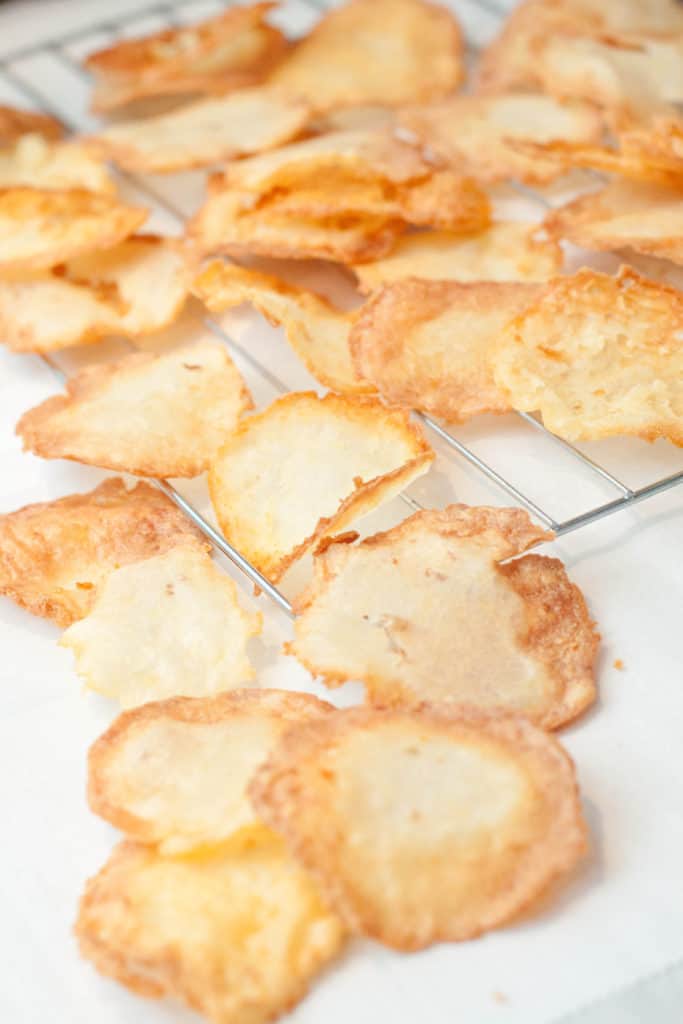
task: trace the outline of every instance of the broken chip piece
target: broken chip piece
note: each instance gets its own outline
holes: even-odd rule
[[[453,505],[442,511],[420,511],[393,529],[353,545],[334,543],[316,554],[314,582],[295,600],[295,635],[287,650],[331,687],[351,679],[364,681],[369,701],[379,705],[415,706],[425,701],[435,704],[463,704],[520,713],[544,728],[556,728],[577,716],[595,700],[594,663],[598,638],[581,593],[569,580],[560,561],[531,554],[502,566],[502,562],[553,536],[536,527],[522,509],[481,508]]]
[[[204,269],[194,283],[193,290],[212,312],[221,312],[248,301],[271,323],[283,326],[289,343],[313,376],[326,387],[343,394],[374,393],[375,387],[360,378],[353,366],[349,345],[349,335],[354,319],[353,314],[336,309],[324,298],[309,290],[291,285],[278,278],[249,269],[215,261]]]
[[[16,187],[0,191],[0,274],[48,268],[87,252],[108,248],[116,245],[134,232],[146,218],[147,210],[125,205],[112,197],[77,189],[62,191],[43,190],[26,187]]]
[[[457,88],[464,76],[464,44],[459,25],[454,16],[442,6],[420,0],[351,0],[325,15],[275,70],[269,80],[289,91],[292,95],[304,97],[318,111],[329,111],[339,107],[361,105],[398,106],[445,96]]]
[[[0,105],[0,147],[16,142],[22,135],[31,134],[38,134],[48,141],[54,141],[60,139],[65,131],[64,127],[55,117],[39,112],[15,108],[10,106]]]
[[[88,493],[76,494],[51,502],[30,505],[0,517],[0,592],[34,614],[50,618],[65,628],[88,613],[103,582],[114,569],[164,552],[178,544],[187,545],[193,542],[204,548],[200,534],[184,515],[156,488],[141,482],[129,490],[120,478],[110,478]]]
[[[415,478],[427,472],[435,454],[403,411],[386,409],[374,399],[328,394],[320,399],[314,392],[291,393],[276,401],[263,412],[245,419],[220,450],[209,469],[209,488],[215,512],[227,539],[253,564],[275,582],[292,563],[323,538],[343,530],[350,523],[397,494]]]
[[[568,278],[557,278],[545,287],[538,299],[505,328],[493,364],[495,381],[518,411],[540,411],[547,429],[570,440],[632,435],[652,441],[661,436],[683,446],[683,303],[681,291],[644,278],[630,268],[623,267],[615,278],[586,268]]]
[[[235,833],[259,824],[245,790],[255,771],[290,726],[334,712],[333,706],[309,694],[279,690],[253,690],[244,689],[204,698],[177,698],[148,704],[120,715],[89,751],[88,799],[92,810],[132,838],[157,845],[162,854],[175,854],[227,839]],[[215,638],[231,646],[234,636],[214,634]],[[194,664],[183,682],[198,674]],[[178,620],[181,634],[189,628]],[[122,630],[119,624],[114,635]]]
[[[112,196],[116,191],[115,183],[110,177],[103,161],[91,154],[84,144],[46,140],[39,132],[21,135],[13,144],[0,148],[0,189],[22,186],[43,189],[67,190],[74,188]]]
[[[246,613],[238,603],[235,582],[217,569],[207,554],[198,548],[177,546],[149,558],[115,569],[103,582],[89,614],[65,631],[59,643],[74,650],[77,670],[90,689],[119,701],[123,707],[133,707],[154,700],[177,696],[210,696],[236,687],[253,678],[254,672],[246,652],[248,640],[261,632],[261,615]]]
[[[235,428],[243,411],[252,407],[251,396],[224,346],[214,342],[200,342],[161,353],[134,353],[112,363],[86,367],[68,381],[66,395],[51,398],[23,415],[16,429],[27,449],[44,458],[64,458],[122,471],[159,478],[196,476],[205,470],[228,435]]]
[[[462,422],[476,415],[509,411],[510,405],[507,396],[495,383],[490,363],[503,327],[539,295],[539,286],[514,282],[491,282],[465,283],[408,279],[387,286],[373,296],[360,310],[351,331],[350,344],[354,364],[359,375],[374,385],[381,396],[390,403],[432,414],[451,422]]]
[[[164,857],[148,846],[128,841],[118,845],[104,868],[86,884],[75,928],[81,952],[102,974],[113,978],[139,994],[155,997],[172,996],[219,1024],[265,1024],[303,999],[311,979],[339,952],[344,940],[344,929],[337,916],[325,907],[312,881],[286,853],[280,840],[264,829],[241,844],[230,842],[182,857]]]
[[[314,878],[331,905],[351,931],[404,951],[420,949],[433,943],[469,939],[506,923],[535,902],[555,881],[570,872],[587,850],[587,830],[582,816],[572,761],[556,740],[524,719],[464,707],[445,712],[426,706],[417,712],[352,708],[290,729],[249,787],[256,810],[266,822],[283,835],[291,853]]]

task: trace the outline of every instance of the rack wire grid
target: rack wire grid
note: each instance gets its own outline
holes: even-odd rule
[[[137,35],[211,16],[232,5],[233,0],[173,0],[143,7],[139,13],[124,12],[6,54],[0,61],[0,85],[10,98],[58,117],[75,134],[93,127],[85,103],[80,110],[65,109],[53,100],[50,88],[40,72],[41,61],[47,59],[72,76],[78,76],[84,96],[89,92],[89,77],[78,57],[125,36]],[[423,413],[413,413],[428,430],[516,504],[524,508],[559,538],[683,483],[683,469],[632,488],[601,463],[567,441],[549,432],[537,418],[524,412],[514,413],[530,431],[538,432],[572,458],[577,465],[613,490],[617,496],[564,519],[548,512],[526,492],[456,436],[452,429]],[[210,523],[206,517],[167,480],[152,481],[191,519],[212,544],[291,618],[294,614],[291,602]],[[481,44],[491,36],[511,5],[494,0],[459,0],[451,5],[464,24],[469,59],[475,59]],[[167,189],[138,175],[117,172],[118,179],[132,186],[154,208],[161,209],[178,223],[184,222],[186,216]],[[288,16],[287,26],[305,29],[335,3],[322,0],[289,0],[283,5]],[[203,321],[209,330],[271,381],[282,394],[291,389],[234,341],[218,322],[208,317]],[[541,208],[550,205],[547,197],[516,182],[509,187]],[[406,492],[399,496],[413,511],[425,507]],[[63,381],[65,373],[52,358],[41,357]]]

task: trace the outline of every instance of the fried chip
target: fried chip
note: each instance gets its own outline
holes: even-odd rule
[[[409,279],[384,287],[362,307],[351,332],[350,345],[354,364],[359,375],[371,382],[386,401],[410,409],[417,409],[454,422],[461,422],[479,414],[506,412],[510,407],[507,398],[495,384],[490,362],[505,325],[538,295],[539,287],[531,284],[500,282],[464,283]]]
[[[426,473],[435,455],[407,415],[398,410],[388,410],[372,399],[328,394],[321,399],[312,392],[287,394],[261,413],[244,420],[222,448],[209,470],[209,488],[214,509],[226,538],[270,579],[278,580],[291,564],[324,537],[342,531],[348,524],[393,497],[417,477]]]
[[[112,247],[133,233],[147,217],[146,210],[125,205],[110,197],[81,190],[51,191],[20,187],[0,191],[0,274],[9,271],[26,271],[48,268],[87,252]]]
[[[479,232],[469,235],[444,231],[419,232],[403,236],[389,255],[383,259],[353,268],[362,292],[369,293],[381,287],[410,277],[431,280],[471,282],[476,281],[538,281],[547,279],[560,271],[563,259],[561,249],[555,241],[540,236],[536,227],[516,222],[496,222]]]
[[[536,302],[505,328],[493,365],[496,383],[507,395],[516,410],[539,410],[548,429],[567,439],[594,439],[617,435],[634,435],[651,441],[663,437],[683,446],[683,296],[679,290],[648,280],[624,266],[615,278],[586,268],[572,276],[551,281]]]
[[[464,44],[460,28],[454,16],[443,7],[420,0],[349,0],[338,9],[328,13],[271,75],[270,81],[307,100],[319,111],[324,112],[338,107],[375,104],[389,107],[443,97],[456,89],[464,77]]]
[[[523,719],[464,707],[445,712],[426,706],[418,712],[354,708],[293,728],[255,777],[250,789],[257,812],[284,836],[289,849],[321,887],[322,892],[350,930],[400,950],[417,950],[439,941],[462,941],[502,925],[532,905],[556,880],[570,872],[587,850],[587,830],[581,811],[573,763],[556,740]]]
[[[149,701],[178,696],[206,697],[237,687],[255,676],[246,651],[248,640],[261,632],[261,615],[246,613],[238,603],[234,581],[217,569],[207,554],[196,547],[174,547],[158,555],[115,569],[105,580],[89,613],[65,631],[59,643],[74,650],[77,670],[90,689],[119,701],[123,707],[134,707]]]
[[[63,458],[150,477],[194,477],[205,471],[228,435],[234,430],[244,409],[252,408],[251,396],[224,346],[213,342],[197,342],[158,355],[148,352],[133,353],[115,362],[86,367],[68,381],[65,395],[52,397],[23,415],[16,428],[25,448],[44,458]]]
[[[555,238],[568,240],[586,249],[604,251],[628,248],[637,252],[683,263],[683,191],[655,184],[616,180],[610,182],[597,192],[582,196],[548,215],[545,224],[547,231]]]
[[[319,219],[294,216],[279,212],[277,198],[255,208],[251,194],[224,187],[222,174],[210,178],[208,200],[186,226],[187,239],[196,256],[223,254],[235,256],[254,255],[279,258],[332,260],[343,264],[358,263],[386,255],[405,229],[405,222],[364,215],[333,216]]]
[[[245,302],[251,303],[270,323],[283,326],[288,341],[312,375],[326,387],[343,394],[374,393],[374,387],[361,379],[353,367],[348,339],[355,315],[335,308],[324,298],[309,290],[291,285],[273,276],[216,261],[205,268],[194,283],[194,291],[212,312],[221,312]]]
[[[595,700],[594,662],[598,639],[580,591],[571,584],[560,561],[531,554],[505,565],[497,564],[552,536],[530,522],[527,513],[519,509],[472,508],[456,504],[444,510],[419,512],[393,529],[355,545],[335,544],[316,554],[314,581],[296,601],[295,636],[286,649],[331,687],[353,678],[365,682],[369,702],[380,705],[463,704],[523,714],[541,727],[556,728],[577,716]]]
[[[102,584],[114,569],[165,552],[177,545],[197,544],[204,547],[199,533],[184,515],[157,489],[145,483],[139,483],[129,491],[121,479],[111,477],[89,493],[72,495],[52,502],[30,505],[0,517],[0,592],[34,614],[52,619],[65,628],[88,613]]]
[[[283,34],[263,21],[275,3],[265,2],[233,7],[213,18],[194,25],[172,28],[141,38],[119,41],[113,46],[89,55],[85,67],[95,75],[95,89],[92,106],[94,111],[108,111],[145,97],[227,92],[232,89],[257,84],[287,48]]]
[[[110,158],[127,170],[150,172],[170,172],[202,167],[268,149],[287,142],[301,130],[309,117],[309,108],[302,102],[266,88],[238,90],[226,96],[204,99],[165,114],[134,121],[116,123],[87,139],[87,144],[97,154]]]
[[[78,344],[93,343],[108,335],[121,335],[133,338],[157,331],[171,323],[180,313],[188,295],[188,273],[182,251],[173,241],[150,235],[135,235],[111,248],[77,257],[52,269],[0,279],[0,338],[12,351],[46,353]]]
[[[179,698],[150,704],[122,714],[89,750],[88,796],[91,809],[132,838],[157,845],[162,854],[175,854],[228,839],[232,834],[259,824],[245,790],[254,773],[289,726],[334,712],[332,706],[309,694],[279,690],[242,690],[204,698]],[[189,676],[196,672],[189,665]]]
[[[108,174],[104,163],[89,153],[86,147],[79,143],[51,142],[38,133],[23,134],[14,144],[0,149],[0,189],[24,186],[42,189],[66,190],[76,188],[113,196],[117,190],[115,184]]]
[[[287,855],[280,840],[265,829],[246,844],[228,843],[183,857],[164,858],[151,847],[128,841],[117,846],[104,868],[86,884],[75,929],[82,955],[93,962],[97,970],[140,994],[155,997],[170,996],[199,1011],[218,1024],[265,1024],[303,999],[311,979],[341,950],[345,932],[338,918],[325,907],[312,881]]]
[[[597,112],[587,104],[575,102],[563,102],[539,93],[516,93],[499,96],[456,96],[430,106],[409,108],[400,115],[399,122],[444,159],[452,163],[461,171],[487,182],[496,182],[508,178],[515,178],[531,184],[540,184],[553,180],[561,172],[555,161],[528,157],[511,143],[518,139],[545,142],[552,140],[580,142],[598,142],[602,134],[602,121]]]
[[[54,141],[60,139],[64,133],[64,126],[54,117],[43,113],[20,109],[0,104],[0,145],[4,146],[16,142],[22,135],[31,134],[38,134],[48,141]]]

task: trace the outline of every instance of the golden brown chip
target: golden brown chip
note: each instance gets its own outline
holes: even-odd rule
[[[490,183],[512,177],[534,185],[550,181],[562,172],[555,161],[528,157],[512,144],[512,140],[594,142],[601,140],[603,122],[594,109],[587,104],[575,102],[562,102],[539,93],[514,93],[510,95],[453,97],[430,106],[409,108],[400,115],[400,123],[443,158],[451,162],[461,171]]]
[[[238,603],[235,583],[215,566],[207,554],[197,547],[177,546],[157,555],[114,570],[103,582],[90,613],[67,629],[59,643],[74,650],[77,671],[90,689],[119,701],[123,707],[135,707],[148,701],[177,696],[206,697],[232,689],[253,678],[254,672],[246,651],[248,640],[261,632],[261,615],[246,613]]]
[[[5,145],[13,143],[25,134],[38,134],[50,142],[62,137],[64,133],[64,127],[55,117],[39,112],[19,109],[4,105],[0,105],[0,145]]]
[[[0,339],[13,351],[46,353],[78,344],[92,343],[107,335],[122,335],[134,338],[157,331],[171,323],[179,314],[188,294],[188,273],[182,251],[173,241],[156,236],[137,235],[129,238],[111,248],[77,257],[50,270],[37,271],[0,279]]]
[[[286,49],[286,40],[280,32],[263,21],[275,4],[270,1],[242,6],[235,6],[213,18],[194,25],[167,29],[142,38],[119,41],[113,46],[89,55],[85,65],[95,76],[95,89],[92,106],[95,111],[108,111],[145,97],[179,94],[220,93],[253,84],[262,79]]]
[[[435,455],[404,412],[387,409],[372,399],[328,394],[321,399],[311,391],[286,395],[260,414],[245,419],[223,446],[209,469],[209,486],[212,502],[225,536],[268,577],[277,581],[291,564],[324,537],[340,532],[350,523],[398,493],[414,479],[427,471]]]
[[[204,698],[179,698],[148,704],[120,715],[89,751],[88,799],[92,810],[134,839],[156,844],[163,854],[174,854],[227,839],[233,834],[259,823],[245,791],[254,773],[289,726],[334,712],[333,706],[308,694],[281,690],[242,690]]]
[[[80,904],[76,930],[82,956],[92,961],[99,971],[142,995],[156,997],[170,996],[199,1011],[218,1024],[265,1024],[303,999],[311,979],[337,954],[344,942],[344,927],[323,903],[312,881],[287,855],[280,840],[265,829],[242,844],[228,843],[182,857],[162,857],[153,848],[132,842],[119,843],[103,870],[88,882]]]
[[[194,291],[213,312],[221,312],[245,302],[251,303],[270,323],[283,326],[289,343],[313,376],[325,386],[342,394],[374,393],[375,388],[360,378],[354,368],[349,347],[349,335],[354,319],[353,314],[339,310],[322,297],[309,290],[291,285],[276,277],[248,269],[215,261],[205,268],[194,283]]]
[[[683,295],[676,289],[648,280],[625,266],[615,278],[586,268],[567,278],[559,278],[550,283],[535,302],[505,328],[493,365],[496,384],[507,394],[513,407],[520,410],[539,410],[548,429],[567,439],[592,439],[618,435],[634,435],[651,441],[661,436],[683,446]]]
[[[506,412],[511,406],[494,381],[490,361],[506,324],[538,295],[539,287],[531,284],[504,282],[464,283],[410,279],[384,287],[362,307],[351,332],[350,343],[353,360],[358,373],[373,384],[384,399],[393,404],[426,412],[453,422],[461,422],[479,414]]]
[[[207,98],[168,113],[135,121],[117,123],[88,138],[87,143],[96,153],[112,159],[127,170],[151,172],[169,172],[205,166],[272,148],[288,141],[301,130],[309,117],[309,108],[302,102],[265,88],[237,90],[224,97]]]
[[[617,250],[628,248],[637,252],[683,263],[683,191],[656,184],[615,180],[594,193],[585,195],[554,211],[546,218],[545,227],[553,237],[568,240],[584,248],[594,250]]]
[[[332,260],[343,264],[358,263],[385,255],[406,228],[402,221],[364,215],[335,216],[318,219],[292,216],[279,211],[277,197],[255,208],[251,195],[223,186],[222,176],[214,176],[210,181],[208,200],[186,227],[188,241],[198,256],[222,253],[235,256],[254,255],[283,258]]]
[[[293,728],[256,776],[250,790],[258,813],[284,836],[289,849],[316,881],[349,929],[400,950],[419,950],[435,942],[467,940],[509,921],[548,891],[550,884],[571,871],[587,850],[587,829],[582,816],[572,760],[554,739],[524,719],[463,707],[446,713],[427,706],[414,712],[354,708]]]
[[[82,189],[108,195],[116,194],[116,186],[108,174],[104,163],[88,152],[83,144],[47,141],[40,133],[23,134],[11,145],[0,148],[0,189],[22,186],[44,189]]]
[[[442,97],[456,89],[464,77],[464,45],[460,28],[454,16],[442,6],[418,0],[349,0],[339,8],[327,14],[271,75],[270,81],[282,86],[294,95],[304,97],[319,111],[328,111],[338,107],[375,104],[390,107]]]
[[[530,555],[505,565],[497,564],[553,536],[533,524],[523,510],[480,508],[455,505],[444,510],[419,512],[386,533],[371,537],[357,545],[335,544],[316,554],[314,583],[296,601],[295,637],[287,649],[331,687],[351,678],[365,682],[369,701],[377,705],[464,704],[519,713],[545,728],[556,728],[577,716],[595,700],[594,662],[598,639],[580,591],[571,584],[559,560]]]
[[[634,131],[623,134],[622,138],[638,139],[638,147],[616,149],[610,146],[554,142],[540,143],[518,141],[513,145],[522,153],[533,159],[539,158],[545,161],[555,161],[563,173],[574,168],[585,168],[619,175],[633,181],[683,187],[683,160],[672,153],[645,151],[641,148],[647,139],[652,145],[656,144],[656,135],[648,133],[638,133]]]
[[[238,422],[242,412],[252,406],[250,394],[223,345],[212,342],[201,342],[176,348],[160,355],[145,352],[133,353],[116,362],[85,367],[68,382],[66,395],[52,397],[22,416],[16,429],[26,449],[45,458],[64,458],[108,468],[153,477],[195,477],[204,471]]]
[[[538,281],[547,279],[560,271],[562,264],[562,251],[557,242],[540,236],[536,227],[517,222],[497,222],[471,235],[442,231],[412,233],[402,237],[389,255],[383,259],[353,268],[362,292],[369,293],[381,287],[410,277],[444,281]]]
[[[147,217],[146,210],[125,205],[110,197],[81,190],[51,191],[20,187],[0,191],[0,274],[9,271],[27,271],[51,267],[85,253],[115,246],[134,232]]]
[[[193,542],[205,547],[198,532],[185,516],[157,489],[145,483],[139,483],[129,491],[121,479],[111,477],[89,493],[72,495],[52,502],[30,505],[0,517],[0,592],[34,614],[53,619],[64,628],[88,613],[103,582],[114,569],[164,552],[179,544],[187,545]]]

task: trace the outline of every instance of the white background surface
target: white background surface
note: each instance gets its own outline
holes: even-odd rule
[[[594,843],[591,857],[575,880],[540,916],[467,944],[441,946],[417,955],[399,956],[374,945],[356,943],[288,1019],[297,1024],[374,1024],[379,1020],[433,1024],[544,1024],[683,957],[683,800],[681,621],[683,602],[679,558],[683,536],[683,492],[680,488],[551,545],[584,591],[603,635],[599,705],[562,737],[576,760]],[[0,722],[2,834],[0,916],[0,1020],[9,1024],[93,1024],[181,1024],[198,1018],[174,1006],[143,1001],[100,977],[78,957],[70,931],[83,881],[103,863],[116,836],[88,812],[84,798],[86,749],[117,712],[111,704],[82,692],[68,652],[56,646],[60,631],[1,599],[0,604],[0,663],[4,700]],[[12,430],[20,414],[58,389],[50,370],[36,358],[0,353],[0,512],[95,485],[105,474],[68,463],[44,462],[22,452]],[[480,421],[457,434],[548,510],[563,518],[616,496],[606,485],[594,483],[575,461],[512,418]],[[0,14],[0,53],[127,11],[138,12],[130,35],[158,27],[159,18],[141,17],[146,5],[138,0],[41,2],[3,4]],[[241,309],[224,320],[238,347],[231,350],[261,406],[279,392],[273,375],[290,389],[314,385],[276,331]],[[57,53],[47,53],[13,63],[11,71],[30,81],[66,117],[86,126],[86,83]],[[435,470],[409,490],[424,505],[443,505],[453,500],[503,504],[503,496],[439,443]],[[585,447],[633,486],[682,469],[683,457],[668,444],[612,441]],[[285,617],[262,601],[268,624],[262,641],[254,642],[254,656],[264,685],[311,688],[307,674],[278,651],[290,628]],[[153,182],[187,211],[199,202],[201,175]],[[494,15],[454,0],[474,44],[485,42],[496,26]],[[305,30],[316,16],[304,0],[285,2],[279,19],[293,34]],[[400,500],[362,524],[366,533],[402,518],[410,509]],[[78,57],[106,41],[100,34],[67,45],[66,54]],[[177,11],[184,20],[212,12],[217,3],[188,3]],[[0,74],[0,97],[32,105]],[[537,217],[542,208],[505,201],[508,214]],[[167,216],[150,222],[159,230],[178,230]],[[203,484],[184,488],[204,505]],[[111,356],[114,345],[88,356]],[[339,700],[358,697],[352,686]],[[623,659],[624,672],[613,668],[615,658]],[[272,374],[257,370],[255,359]]]

